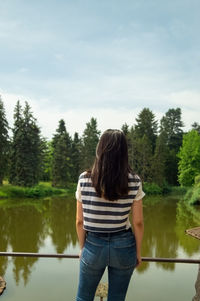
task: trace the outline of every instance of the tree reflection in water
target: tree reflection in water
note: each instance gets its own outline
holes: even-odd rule
[[[193,240],[185,234],[185,230],[199,224],[200,222],[200,214],[199,209],[185,204],[181,199],[181,201],[168,197],[150,197],[145,199],[144,200],[144,215],[145,231],[142,249],[142,256],[153,257],[163,257],[176,258],[178,255],[178,248],[182,247],[187,255],[190,257],[200,250],[200,245],[198,241],[194,239]],[[156,265],[161,267],[166,270],[175,270],[175,263],[156,263]],[[150,263],[143,263],[138,271],[142,273],[148,269]]]
[[[33,201],[28,200],[15,202],[10,201],[9,205],[0,206],[0,251],[8,251],[8,248],[15,252],[29,252],[38,253],[40,249],[44,244],[45,239],[50,236],[57,252],[61,253],[65,251],[69,244],[76,245],[77,240],[75,228],[75,201],[68,200],[63,198],[54,198],[47,200]],[[24,257],[13,257],[12,259],[14,267],[13,270],[15,280],[17,285],[22,277],[23,281],[26,286],[33,267],[33,266],[38,260],[38,258]],[[0,257],[0,273],[3,277],[7,269],[8,257]]]
[[[197,275],[197,279],[195,285],[196,293],[192,300],[193,301],[199,301],[200,299],[200,266],[199,264],[198,274]]]
[[[6,205],[0,204],[0,251],[27,252],[39,252],[44,245],[46,238],[50,237],[53,246],[58,253],[67,253],[67,249],[71,247],[75,248],[78,243],[75,227],[75,222],[76,200],[68,199],[61,197],[57,197],[49,199],[33,201],[35,200],[11,201],[7,201]],[[200,250],[200,245],[198,241],[190,238],[185,235],[185,229],[195,226],[200,221],[200,217],[195,208],[186,208],[183,203],[168,197],[156,197],[144,199],[144,209],[145,231],[144,239],[143,243],[142,256],[155,257],[171,257],[173,258],[178,256],[178,248],[181,246],[189,257]],[[13,257],[12,260],[14,266],[13,271],[16,284],[22,277],[26,286],[34,265],[39,258],[17,258]],[[8,265],[8,257],[0,257],[0,275],[4,275]],[[175,265],[171,263],[156,263],[156,265],[166,270],[175,270]],[[150,263],[143,263],[141,267],[138,271],[143,274],[148,268]]]
[[[4,250],[6,252],[8,248],[8,235],[9,231],[8,227],[9,221],[9,217],[7,211],[0,208],[0,249],[3,253]],[[0,275],[3,276],[4,276],[7,268],[8,261],[8,257],[0,257]]]
[[[71,244],[74,246],[76,245],[77,241],[76,231],[75,226],[76,202],[60,198],[56,198],[51,201],[49,209],[48,222],[50,230],[51,228],[50,234],[53,244],[56,248],[56,252],[59,253],[63,253],[67,246]]]

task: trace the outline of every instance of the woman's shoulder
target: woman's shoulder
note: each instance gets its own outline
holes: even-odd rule
[[[84,179],[90,179],[91,177],[91,173],[89,171],[85,171],[81,173],[79,177],[79,180]]]
[[[139,175],[132,173],[129,172],[128,175],[128,181],[131,182],[140,183],[141,181],[140,177],[139,176]]]

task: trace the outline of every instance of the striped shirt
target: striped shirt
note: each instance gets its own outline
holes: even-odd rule
[[[119,197],[121,198],[115,201],[110,201],[98,196],[95,189],[92,185],[91,178],[86,171],[80,175],[77,187],[76,196],[78,201],[82,202],[83,212],[83,220],[84,218],[83,226],[86,231],[99,232],[115,232],[127,229],[131,227],[129,220],[129,215],[132,203],[135,201],[142,199],[145,194],[142,190],[142,185],[139,176],[130,174],[128,180],[129,191],[127,196]]]

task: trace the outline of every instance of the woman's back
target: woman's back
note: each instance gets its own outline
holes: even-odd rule
[[[141,245],[143,232],[142,198],[144,195],[139,176],[132,174],[128,162],[128,150],[126,138],[122,131],[116,130],[108,130],[103,133],[97,146],[95,160],[91,171],[85,172],[80,175],[76,191],[77,205],[76,227],[80,245],[80,265],[79,286],[76,301],[93,301],[97,286],[107,266],[108,269],[109,288],[108,293],[108,301],[124,301],[131,276],[136,265],[141,262]],[[130,210],[132,210],[133,224],[135,235],[132,231],[131,225],[129,221],[129,216]]]
[[[76,194],[77,199],[81,200],[83,209],[84,224],[84,228],[86,231],[103,232],[114,232],[130,228],[130,223],[128,218],[133,201],[136,197],[139,189],[141,186],[141,182],[140,178],[136,175],[128,174],[128,195],[122,196],[117,200],[113,201],[107,200],[103,197],[99,197],[93,185],[92,184],[91,173],[87,172],[83,172],[79,178]]]

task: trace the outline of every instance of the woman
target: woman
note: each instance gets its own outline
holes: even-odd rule
[[[80,245],[80,270],[78,291],[76,301],[90,301],[94,300],[95,292],[99,282],[104,272],[106,267],[108,267],[108,280],[109,284],[108,293],[108,301],[124,301],[131,276],[135,267],[141,265],[141,246],[144,228],[143,223],[142,198],[144,194],[142,190],[141,181],[139,177],[131,172],[128,162],[128,150],[125,136],[122,131],[116,130],[108,130],[103,133],[97,146],[95,162],[91,171],[82,173],[79,178],[76,194],[77,202],[77,206],[76,227]],[[129,220],[129,214],[132,210],[132,222],[134,230],[134,235]]]

